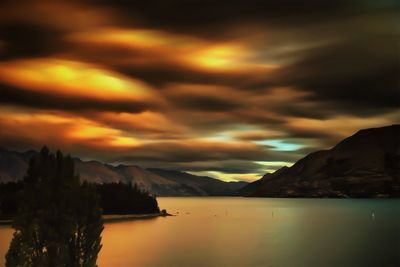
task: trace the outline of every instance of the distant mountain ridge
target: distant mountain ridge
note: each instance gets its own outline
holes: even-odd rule
[[[400,197],[400,124],[378,128],[364,129],[345,139],[329,150],[323,150],[312,153],[299,160],[292,167],[284,167],[273,173],[264,175],[261,179],[251,183],[239,190],[239,194],[245,196],[272,197]]]
[[[97,161],[83,161],[78,158],[74,158],[76,171],[79,173],[81,179],[87,181],[95,183],[104,183],[119,182],[135,184],[153,194],[160,196],[211,196],[216,195],[220,196],[231,195],[235,195],[238,189],[246,185],[246,182],[226,182],[213,178],[205,176],[198,176],[183,172],[158,169],[146,169],[133,165],[121,165],[115,166]],[[0,183],[16,181],[22,180],[26,172],[30,158],[38,152],[31,150],[24,152],[16,152],[0,148]]]

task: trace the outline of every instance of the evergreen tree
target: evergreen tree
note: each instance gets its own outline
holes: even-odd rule
[[[101,248],[101,233],[103,229],[99,199],[95,187],[86,183],[80,184],[79,176],[75,174],[73,159],[69,156],[64,157],[59,150],[54,156],[45,146],[39,154],[31,159],[24,183],[18,212],[14,219],[13,225],[15,232],[6,256],[6,266],[18,266],[29,267],[33,266],[54,267],[64,266],[69,267],[89,267],[96,266],[97,255]]]

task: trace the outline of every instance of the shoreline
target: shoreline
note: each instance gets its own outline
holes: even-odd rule
[[[0,226],[11,226],[12,224],[12,220],[0,220]]]
[[[124,214],[118,215],[120,214],[103,215],[103,222],[105,223],[109,223],[123,221],[139,220],[150,219],[160,217],[175,216],[170,214],[160,212],[160,213],[140,214]]]
[[[108,223],[124,221],[138,220],[142,220],[155,218],[160,217],[175,216],[170,214],[160,212],[160,213],[140,214],[116,214],[104,215],[102,216],[103,220],[104,223]],[[0,226],[10,226],[12,225],[12,221],[11,219],[9,220],[0,220]]]

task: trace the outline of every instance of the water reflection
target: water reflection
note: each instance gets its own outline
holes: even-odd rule
[[[288,267],[295,266],[304,267],[315,266],[334,267],[338,266],[351,267],[372,267],[400,266],[399,254],[400,250],[399,228],[400,222],[399,200],[340,200],[296,199],[257,199],[235,198],[158,198],[160,206],[178,216],[138,222],[125,222],[106,226],[103,235],[104,247],[99,256],[99,267],[118,266],[142,266],[157,267],[172,266],[176,267],[192,266],[211,267],[224,266],[241,267],[276,266]],[[375,221],[371,216],[371,210],[375,211]]]
[[[308,267],[313,266],[336,267],[400,267],[400,200],[282,199],[226,198],[159,198],[159,205],[175,215],[179,212],[178,216],[139,221],[131,221],[106,224],[102,236],[104,246],[99,254],[98,265],[102,267],[124,266],[153,267],[184,267],[188,266],[211,267],[227,266],[234,267]],[[10,240],[6,228],[0,228],[0,240]],[[3,256],[5,252],[0,246],[0,252]]]

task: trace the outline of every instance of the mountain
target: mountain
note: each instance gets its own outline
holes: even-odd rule
[[[234,195],[237,190],[248,184],[247,182],[224,182],[220,180],[205,176],[198,176],[183,172],[151,168],[147,170],[162,177],[164,177],[179,184],[183,184],[190,188],[196,190],[195,195]]]
[[[0,181],[14,181],[23,177],[25,174],[28,166],[29,160],[36,152],[32,151],[27,151],[22,153],[10,151],[5,150],[0,148]]]
[[[130,165],[121,165],[115,166],[97,161],[83,161],[78,158],[74,158],[76,171],[79,173],[81,180],[97,183],[116,183],[121,182],[125,183],[136,184],[141,188],[146,190],[153,194],[161,196],[198,196],[221,195],[235,195],[238,189],[246,185],[246,182],[224,182],[220,180],[204,176],[198,176],[183,172],[155,169],[144,169],[138,166]],[[20,180],[25,176],[30,158],[38,152],[32,150],[25,152],[17,152],[4,149],[0,149],[0,182],[15,182]]]
[[[379,128],[364,129],[345,139],[331,149],[314,152],[299,160],[292,167],[284,167],[273,173],[264,175],[261,179],[251,183],[239,190],[239,194],[245,196],[274,197],[400,197],[400,124]]]

